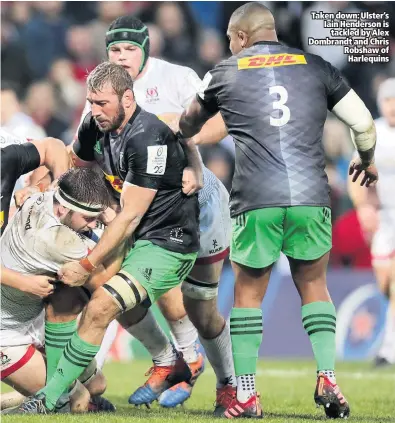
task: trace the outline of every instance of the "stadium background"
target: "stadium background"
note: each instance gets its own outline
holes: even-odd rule
[[[242,2],[95,2],[22,2],[1,2],[1,125],[22,136],[40,138],[46,134],[62,139],[67,145],[72,141],[85,101],[85,78],[87,73],[106,58],[104,35],[111,21],[122,14],[134,13],[149,25],[151,40],[151,55],[193,68],[201,77],[223,58],[229,55],[225,34],[229,16]],[[338,310],[338,357],[345,359],[368,359],[373,356],[379,343],[387,304],[377,290],[371,269],[369,244],[377,224],[377,216],[370,209],[355,213],[347,193],[347,168],[352,152],[352,146],[347,129],[332,116],[328,116],[324,136],[328,175],[332,191],[332,203],[334,224],[332,261],[328,277],[330,290]],[[310,20],[310,11],[368,11],[377,12],[386,11],[395,16],[395,4],[391,2],[296,2],[264,2],[275,14],[279,39],[284,43],[319,54],[341,70],[351,85],[365,102],[375,118],[379,116],[376,101],[377,86],[387,77],[395,75],[395,60],[387,64],[348,64],[341,47],[316,47],[312,50],[304,43],[308,36],[322,38],[329,35],[320,22]],[[261,355],[276,357],[309,357],[312,349],[299,321],[300,310],[298,297],[291,281],[286,261],[283,257],[276,267],[267,296],[263,304],[265,331]],[[220,145],[200,149],[205,163],[230,189],[233,170],[233,141],[227,137]],[[125,360],[146,355],[144,349],[125,332],[120,329],[109,359]],[[233,274],[228,262],[222,276],[219,298],[220,310],[227,316],[233,301]],[[391,55],[395,56],[395,29],[393,19],[391,25]],[[160,96],[153,86],[146,96]]]

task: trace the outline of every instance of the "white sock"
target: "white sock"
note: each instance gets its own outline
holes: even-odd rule
[[[322,370],[321,373],[325,374],[325,376],[329,379],[332,384],[336,385],[336,379],[335,372],[332,370]],[[318,374],[320,372],[317,372],[317,376]]]
[[[237,400],[242,403],[244,403],[248,401],[248,399],[256,394],[255,383],[255,374],[247,374],[249,375],[245,375],[237,376]]]
[[[198,338],[198,334],[196,329],[193,325],[188,316],[186,316],[176,321],[167,321],[170,327],[173,340],[176,348],[183,353],[184,358],[187,363],[191,363],[196,362],[198,358],[195,346]]]
[[[102,369],[106,360],[112,345],[115,340],[118,330],[118,322],[115,320],[113,320],[108,327],[106,331],[99,351],[96,356],[97,366],[98,369]]]
[[[157,322],[151,310],[148,310],[147,314],[141,321],[127,329],[128,333],[135,337],[135,338],[141,342],[151,355],[155,365],[162,366],[167,366],[174,365],[177,358],[175,350],[164,332]]]
[[[395,363],[395,317],[392,310],[389,305],[387,311],[385,324],[383,341],[377,355],[387,360],[391,363]]]
[[[217,377],[217,388],[223,387],[224,385],[231,384],[232,386],[236,386],[236,382],[233,359],[229,325],[226,323],[224,328],[220,334],[214,339],[206,339],[199,337],[200,340],[205,350],[208,359]]]

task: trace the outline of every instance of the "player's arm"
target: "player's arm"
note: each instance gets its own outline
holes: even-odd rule
[[[162,177],[166,169],[167,155],[167,145],[159,139],[155,143],[164,145],[147,145],[146,134],[142,133],[134,137],[133,142],[129,141],[125,153],[128,165],[128,172],[124,182],[121,194],[121,210],[105,230],[99,242],[86,259],[80,261],[78,266],[74,263],[69,263],[60,270],[59,275],[64,283],[71,285],[82,285],[94,269],[105,260],[107,256],[127,239],[132,236],[152,202],[160,185]],[[161,158],[160,165],[158,165],[157,157]]]
[[[12,287],[21,291],[38,296],[42,298],[46,297],[53,292],[53,285],[50,283],[54,281],[54,279],[47,276],[31,275],[25,275],[7,268],[5,266],[1,266],[1,284]]]
[[[326,86],[328,93],[328,108],[337,117],[349,127],[351,131],[351,136],[359,156],[359,160],[352,163],[350,167],[350,175],[353,175],[352,182],[356,181],[363,171],[364,173],[361,184],[366,186],[373,185],[377,182],[378,176],[374,164],[374,155],[376,143],[376,131],[374,122],[370,112],[357,94],[348,85],[343,79],[339,71],[326,61]]]
[[[217,82],[218,76],[214,77],[214,71],[212,71],[207,73],[203,80],[199,91],[188,107],[181,116],[179,125],[182,136],[186,138],[191,138],[200,132],[203,126],[209,119],[218,114],[219,110],[217,99],[217,93],[220,88],[220,84]],[[221,140],[218,138],[217,142]]]

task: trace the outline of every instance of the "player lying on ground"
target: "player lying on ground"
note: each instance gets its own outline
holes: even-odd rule
[[[262,339],[262,315],[261,304],[266,292],[272,267],[279,257],[281,250],[288,257],[292,275],[302,303],[302,322],[310,339],[317,364],[317,382],[314,397],[316,404],[324,406],[327,417],[346,418],[349,414],[349,406],[335,381],[335,344],[336,312],[328,292],[326,282],[326,271],[331,245],[331,214],[322,135],[328,108],[352,129],[360,159],[352,165],[350,171],[356,177],[363,173],[362,184],[373,185],[377,180],[377,171],[373,162],[376,139],[374,122],[365,105],[343,80],[339,72],[321,58],[280,44],[277,39],[273,15],[265,6],[257,2],[244,4],[234,12],[230,20],[227,32],[233,57],[223,61],[205,76],[203,88],[179,122],[182,136],[190,137],[197,133],[206,120],[220,111],[230,134],[234,138],[236,149],[236,167],[232,189],[231,212],[233,220],[233,234],[231,246],[231,258],[236,277],[234,307],[231,312],[230,325],[234,361],[237,378],[237,396],[224,413],[227,418],[248,416],[261,417],[262,411],[255,385],[256,362]]]
[[[86,303],[85,295],[81,289],[59,285],[46,287],[40,284],[26,292],[25,284],[29,282],[30,274],[34,285],[37,275],[46,275],[48,282],[54,283],[56,274],[62,265],[71,259],[79,260],[85,257],[95,244],[83,233],[96,226],[97,217],[102,213],[109,201],[107,189],[102,176],[89,169],[71,169],[59,178],[58,190],[32,195],[18,211],[1,237],[2,255],[2,265],[7,269],[2,279],[1,292],[2,305],[1,310],[2,330],[1,335],[2,381],[13,387],[22,395],[32,395],[45,385],[45,375],[50,378],[55,370],[64,346],[76,329],[76,318]],[[80,378],[87,390],[77,383],[71,393],[62,397],[56,408],[64,410],[72,395],[72,411],[83,411],[88,409],[90,397],[100,395],[105,389],[105,380],[101,372],[96,372],[95,360],[90,360],[88,367]],[[97,397],[91,404],[95,408],[114,410],[111,404]],[[42,351],[44,332],[44,297],[46,301],[47,319],[45,326],[45,357]],[[11,272],[19,272],[23,278],[13,278]]]
[[[122,209],[106,229],[96,247],[84,259],[66,264],[58,273],[61,279],[71,286],[83,285],[95,269],[117,248],[133,237],[134,245],[122,263],[122,269],[106,283],[95,290],[81,319],[79,328],[66,345],[55,372],[42,390],[22,404],[17,411],[21,413],[44,413],[54,410],[57,402],[64,391],[83,371],[98,351],[106,329],[111,321],[120,314],[141,304],[148,306],[165,292],[182,282],[193,266],[199,246],[198,225],[199,208],[196,196],[187,196],[182,193],[182,173],[187,164],[186,156],[179,141],[168,127],[155,116],[144,111],[136,104],[133,94],[133,80],[123,67],[109,63],[101,63],[88,77],[88,99],[92,106],[92,112],[86,116],[78,132],[78,157],[88,166],[96,161],[104,172],[111,175],[115,171],[122,179],[112,185]],[[164,390],[181,381],[188,381],[191,377],[190,369],[181,357],[173,354],[172,371],[168,375]]]

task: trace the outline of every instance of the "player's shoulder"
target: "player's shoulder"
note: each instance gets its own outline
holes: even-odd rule
[[[135,135],[139,138],[143,138],[147,139],[147,143],[149,141],[147,138],[147,134],[149,134],[149,138],[156,135],[160,134],[164,136],[174,135],[168,125],[161,120],[158,116],[154,114],[149,112],[142,108],[140,108],[139,112],[134,122],[135,124]]]
[[[157,72],[169,72],[161,75],[170,77],[176,77],[182,75],[187,75],[192,72],[195,72],[189,67],[169,62],[165,60],[156,58],[150,58],[151,63],[153,69]]]
[[[61,259],[78,260],[87,255],[87,246],[84,241],[83,237],[66,225],[59,224],[50,227],[40,229],[36,232],[35,237],[36,250],[40,250],[47,255],[53,256],[55,261],[63,261]]]

